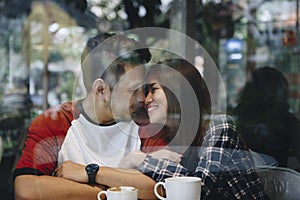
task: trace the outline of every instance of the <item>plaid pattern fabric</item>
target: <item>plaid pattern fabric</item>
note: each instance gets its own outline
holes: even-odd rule
[[[184,163],[177,164],[165,159],[155,159],[148,155],[138,168],[142,172],[157,181],[161,181],[168,177],[179,176],[197,176],[203,179],[204,185],[202,188],[202,199],[250,199],[269,199],[263,190],[262,185],[255,171],[254,164],[250,153],[241,140],[232,119],[228,116],[224,115],[215,115],[217,116],[212,116],[210,125],[207,130],[201,147],[188,152],[198,152],[196,153],[190,153],[183,156],[193,156],[193,159],[188,159],[189,161],[194,160],[198,162],[195,169],[188,169]]]

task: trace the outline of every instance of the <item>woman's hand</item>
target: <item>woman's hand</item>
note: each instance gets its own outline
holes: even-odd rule
[[[145,158],[146,158],[147,154],[140,151],[134,151],[136,152],[132,152],[128,154],[121,160],[120,165],[119,167],[122,168],[135,168],[141,164]]]
[[[147,154],[140,151],[134,151],[136,152],[132,152],[127,155],[121,160],[120,165],[121,168],[135,168],[139,166],[144,160],[146,158]],[[173,162],[179,163],[181,161],[182,155],[177,153],[176,152],[165,149],[160,149],[149,154],[152,158],[159,159],[165,159],[169,160]]]
[[[155,151],[149,154],[151,156],[154,158],[159,159],[165,159],[169,160],[173,162],[179,163],[181,161],[182,155],[170,150],[165,149],[162,149]]]

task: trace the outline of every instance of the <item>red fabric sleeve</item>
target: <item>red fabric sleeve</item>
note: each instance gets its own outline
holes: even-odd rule
[[[24,149],[23,148],[22,154],[19,161],[16,166],[15,175],[26,174],[40,174],[51,175],[56,167],[57,163],[58,153],[73,119],[74,119],[74,111],[72,102],[69,102],[47,110],[43,113],[34,119],[29,127]]]

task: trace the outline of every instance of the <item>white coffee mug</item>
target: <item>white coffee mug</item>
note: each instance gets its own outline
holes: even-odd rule
[[[98,200],[101,200],[101,194],[103,194],[106,196],[107,200],[137,200],[138,198],[138,191],[136,188],[127,186],[121,186],[119,187],[112,187],[108,189],[105,191],[100,191],[97,196]]]
[[[162,200],[181,200],[185,199],[190,200],[200,200],[201,194],[201,189],[202,183],[201,178],[197,177],[173,177],[171,178],[167,178],[166,177],[165,182],[159,182],[155,184],[154,191],[156,197]],[[166,198],[162,197],[158,192],[157,189],[161,184],[166,191]]]

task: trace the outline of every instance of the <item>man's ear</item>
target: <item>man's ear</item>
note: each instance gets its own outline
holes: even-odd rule
[[[94,91],[96,95],[103,95],[105,91],[105,86],[106,84],[104,80],[100,78],[99,78],[95,80],[93,84],[93,91]]]

